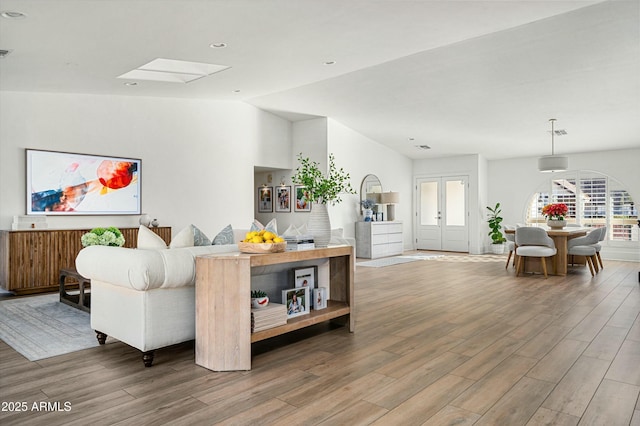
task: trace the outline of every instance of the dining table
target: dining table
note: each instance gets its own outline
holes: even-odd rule
[[[551,267],[548,272],[553,275],[566,276],[568,267],[568,241],[574,238],[585,236],[590,230],[590,228],[574,227],[567,227],[560,229],[552,228],[545,226],[538,227],[545,229],[548,235],[554,242],[557,251],[556,255],[551,257]],[[541,263],[539,259],[535,258],[527,258],[524,267],[525,272],[541,271]],[[580,264],[585,264],[586,260],[583,256],[576,256],[571,263]],[[510,234],[515,234],[515,229],[509,229],[504,232]]]

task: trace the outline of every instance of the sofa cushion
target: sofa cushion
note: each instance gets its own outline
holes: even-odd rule
[[[194,247],[194,235],[192,225],[188,225],[188,226],[184,228],[173,237],[170,243],[169,247],[173,249],[177,248]]]
[[[235,243],[234,238],[234,232],[232,226],[229,224],[218,233],[214,238],[212,244],[215,245],[226,245]]]
[[[252,224],[251,223],[250,231],[259,231],[263,229],[269,231],[278,235],[277,228],[277,222],[276,218],[272,218],[266,225],[262,225],[258,220],[254,220]]]
[[[167,246],[164,240],[158,235],[143,225],[141,225],[138,230],[137,243],[137,247],[141,249],[166,249]]]
[[[200,229],[193,225],[192,224],[192,228],[194,236],[194,246],[203,246],[210,245],[212,242]]]

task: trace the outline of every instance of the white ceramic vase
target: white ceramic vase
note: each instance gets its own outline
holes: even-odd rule
[[[553,220],[549,219],[548,221],[547,219],[547,225],[552,229],[563,229],[566,225],[566,221],[564,220]]]
[[[327,247],[331,238],[331,226],[327,208],[327,205],[322,203],[313,203],[307,224],[307,230],[314,238],[315,247]]]

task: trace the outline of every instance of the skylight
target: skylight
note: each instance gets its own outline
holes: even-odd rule
[[[168,59],[158,58],[133,70],[119,76],[116,78],[131,80],[141,80],[180,83],[187,83],[230,68],[228,66]]]

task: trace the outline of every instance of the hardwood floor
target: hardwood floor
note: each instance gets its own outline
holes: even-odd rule
[[[0,342],[1,425],[143,425],[154,424],[189,425],[197,424],[444,425],[640,425],[640,310],[639,263],[605,261],[605,268],[592,278],[586,266],[572,268],[566,277],[531,275],[516,277],[513,267],[505,271],[504,262],[458,262],[426,260],[380,268],[356,267],[356,333],[328,324],[253,344],[253,371],[215,373],[195,365],[193,341],[157,351],[153,368],[143,368],[139,352],[119,342],[36,362],[29,362],[4,343]],[[27,402],[27,412],[7,412],[10,403]],[[58,402],[60,411],[50,411]]]

